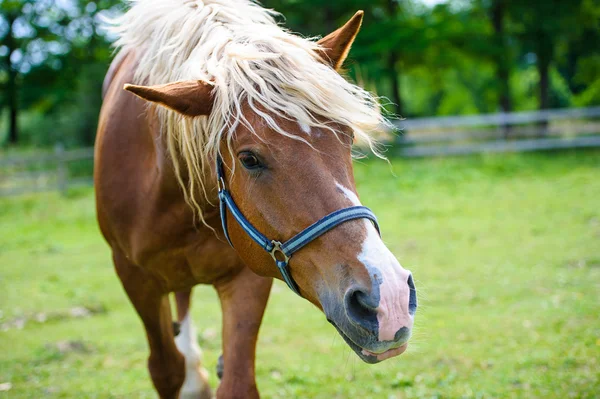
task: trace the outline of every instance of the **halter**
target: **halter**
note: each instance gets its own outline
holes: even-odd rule
[[[223,230],[229,244],[233,247],[229,234],[227,224],[227,209],[246,233],[260,246],[272,256],[285,282],[292,291],[301,296],[298,287],[290,273],[289,266],[289,260],[293,254],[306,245],[325,233],[341,224],[351,220],[365,218],[372,221],[379,234],[380,233],[377,218],[369,208],[362,206],[356,206],[340,209],[325,216],[283,243],[279,241],[269,239],[258,231],[243,215],[235,203],[225,184],[223,160],[218,155],[217,160],[218,195],[220,202],[220,213]]]

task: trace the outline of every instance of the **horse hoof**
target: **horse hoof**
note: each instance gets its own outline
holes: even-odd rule
[[[219,379],[220,380],[221,380],[223,376],[224,366],[223,355],[220,355],[218,361],[216,368],[217,375]]]

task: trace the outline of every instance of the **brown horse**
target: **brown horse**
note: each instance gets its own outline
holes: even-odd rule
[[[362,12],[358,12],[346,25],[317,42],[295,36],[275,24],[273,14],[246,0],[216,0],[196,1],[151,0],[136,3],[114,26],[120,51],[107,75],[96,144],[95,175],[98,220],[102,232],[112,250],[115,269],[145,328],[150,351],[147,368],[160,398],[209,398],[211,394],[189,313],[191,289],[197,284],[213,284],[218,294],[223,310],[223,369],[217,398],[258,398],[255,376],[255,345],[273,278],[289,277],[288,284],[325,313],[326,317],[360,358],[371,364],[403,353],[411,333],[417,303],[412,278],[384,245],[367,210],[360,206],[353,177],[351,151],[354,139],[372,144],[368,134],[384,123],[375,98],[341,77],[338,72],[362,23]],[[361,210],[363,216],[341,222],[315,236],[284,263],[285,252],[259,246],[243,226],[244,220],[267,237],[285,241],[324,216],[351,208]],[[226,239],[218,205],[225,189],[236,202],[243,220],[237,219],[230,208],[223,210],[231,246]],[[180,332],[173,332],[169,298],[174,291]]]

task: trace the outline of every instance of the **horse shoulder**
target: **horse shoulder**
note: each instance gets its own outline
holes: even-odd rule
[[[96,202],[100,227],[103,234],[111,246],[118,246],[132,262],[145,252],[144,245],[152,231],[144,231],[148,226],[156,227],[155,203],[160,200],[160,188],[156,184],[159,171],[154,140],[156,124],[152,122],[153,115],[147,110],[145,102],[122,90],[123,84],[132,81],[135,63],[134,57],[123,57],[120,62],[114,61],[113,65],[120,64],[107,74],[108,85],[101,110],[95,148],[95,176]]]

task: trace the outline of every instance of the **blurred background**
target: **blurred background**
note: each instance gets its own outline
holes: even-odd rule
[[[595,0],[546,1],[486,0],[458,0],[445,2],[436,0],[350,0],[326,2],[315,0],[267,0],[262,3],[283,13],[288,28],[307,36],[323,36],[339,27],[358,9],[364,9],[366,14],[362,30],[355,43],[347,67],[350,76],[364,86],[390,100],[389,111],[406,118],[441,115],[460,115],[556,108],[593,106],[600,104],[600,7]],[[102,81],[112,56],[111,40],[101,28],[101,16],[115,15],[124,9],[124,2],[112,0],[92,1],[62,0],[1,0],[0,5],[0,110],[0,145],[48,146],[59,141],[70,147],[92,145],[101,101],[100,93]]]
[[[345,65],[347,77],[383,97],[386,111],[401,133],[381,132],[392,165],[371,158],[355,163],[356,180],[362,202],[378,214],[386,243],[416,278],[420,304],[415,333],[407,354],[375,366],[362,364],[317,311],[276,281],[260,337],[257,365],[258,386],[265,398],[597,398],[600,391],[600,142],[600,3],[596,0],[337,0],[265,0],[263,4],[282,13],[285,26],[305,36],[323,36],[340,26],[359,9],[365,10],[364,24]],[[112,269],[111,254],[96,228],[92,180],[94,142],[103,79],[113,54],[111,39],[102,28],[102,17],[118,15],[127,7],[123,1],[35,0],[0,0],[0,397],[124,398],[155,397],[144,365],[147,354],[143,330]],[[220,352],[220,308],[210,286],[195,289],[193,311],[213,388],[218,384],[214,371]]]

